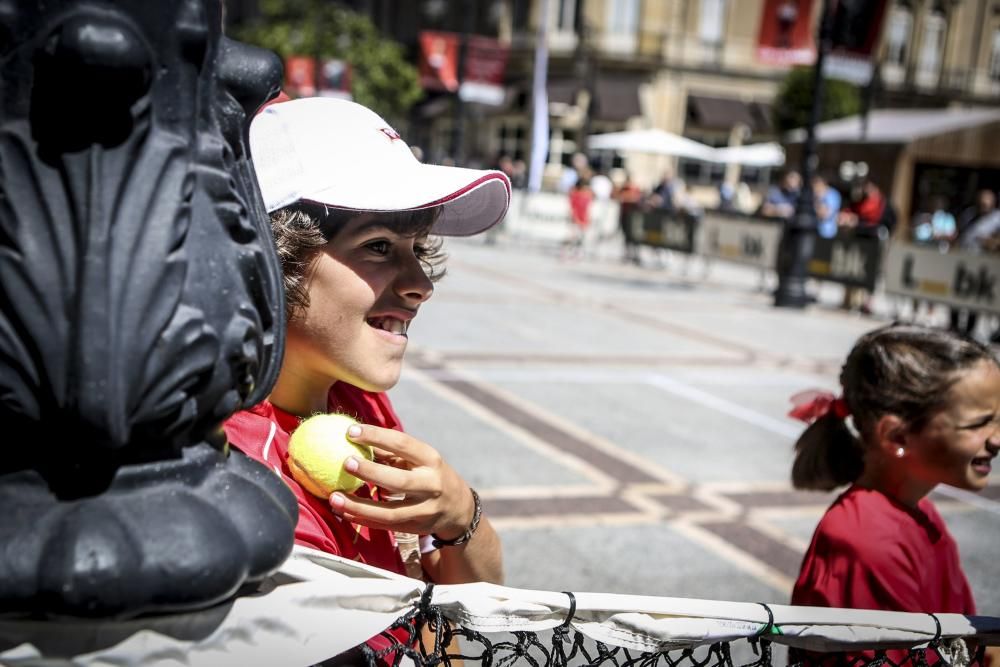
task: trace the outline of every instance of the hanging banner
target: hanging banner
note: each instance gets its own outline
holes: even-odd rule
[[[471,34],[467,39],[467,48],[463,78],[459,93],[463,100],[496,106],[501,105],[505,99],[504,81],[509,52],[509,47],[497,39]]]
[[[757,58],[760,62],[773,65],[812,65],[816,60],[816,51],[812,18],[813,0],[765,0],[758,36],[757,51]]]
[[[461,39],[458,33],[422,31],[419,37],[421,48],[419,66],[421,85],[427,90],[458,92],[464,101],[493,105],[501,105],[505,99],[504,80],[509,53],[509,47],[497,39],[476,35],[467,36],[465,60],[461,85],[456,72]]]
[[[836,0],[832,13],[831,47],[824,63],[824,73],[827,77],[841,79],[862,87],[870,82],[873,71],[873,55],[879,42],[887,6],[887,0]]]
[[[338,59],[325,59],[320,69],[319,86],[319,96],[333,97],[350,100],[352,99],[351,86],[351,78],[352,70],[349,62]]]
[[[316,59],[310,56],[292,55],[285,58],[285,91],[292,97],[310,97],[316,95]]]
[[[459,45],[459,38],[456,33],[428,31],[421,31],[419,35],[420,52],[419,59],[419,71],[421,86],[428,90],[455,92],[459,87],[457,66]]]

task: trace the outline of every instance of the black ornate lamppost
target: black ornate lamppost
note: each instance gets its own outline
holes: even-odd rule
[[[774,295],[774,305],[778,307],[804,308],[809,301],[805,288],[808,263],[812,256],[818,225],[812,188],[812,180],[818,165],[816,130],[821,118],[824,89],[823,71],[826,54],[829,50],[832,30],[830,6],[830,0],[823,0],[820,9],[821,13],[815,66],[812,105],[803,148],[801,170],[802,183],[795,213],[785,224],[779,248],[777,265],[778,285]]]
[[[297,511],[293,496],[273,473],[228,448],[220,424],[230,414],[265,397],[275,379],[282,352],[283,310],[280,268],[246,148],[246,125],[260,104],[277,92],[282,68],[274,55],[222,37],[220,0],[159,0],[155,2],[59,1],[0,3],[0,424],[4,424],[0,470],[0,613],[117,617],[204,607],[273,572],[290,553]]]

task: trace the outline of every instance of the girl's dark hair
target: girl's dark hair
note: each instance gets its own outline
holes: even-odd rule
[[[829,490],[855,481],[863,471],[866,447],[874,444],[874,429],[879,419],[887,413],[899,417],[911,432],[920,432],[933,416],[948,406],[950,389],[959,378],[961,372],[984,360],[997,361],[990,349],[979,343],[945,331],[909,325],[892,324],[867,333],[858,340],[842,367],[840,382],[857,436],[852,432],[845,421],[831,413],[818,419],[806,429],[795,444],[796,454],[792,469],[792,484],[799,489]]]
[[[308,307],[306,272],[321,247],[330,242],[348,221],[366,213],[361,211],[333,208],[310,202],[301,201],[273,212],[270,217],[273,234],[282,268],[286,302],[286,319],[291,319]],[[378,221],[392,231],[410,237],[427,236],[439,216],[440,207],[426,209],[391,212],[375,212]],[[436,282],[445,274],[443,263],[446,258],[440,237],[429,237],[420,258],[430,279]]]

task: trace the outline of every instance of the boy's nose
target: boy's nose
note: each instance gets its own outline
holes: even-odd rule
[[[431,297],[434,290],[433,283],[427,273],[423,264],[420,259],[414,255],[407,259],[405,266],[401,268],[396,281],[396,292],[406,300],[417,303],[422,303]]]

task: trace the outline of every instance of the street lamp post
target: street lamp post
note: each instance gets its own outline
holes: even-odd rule
[[[803,308],[809,301],[805,288],[808,263],[812,255],[818,225],[812,182],[818,163],[816,128],[821,119],[824,83],[823,68],[826,54],[829,49],[832,27],[831,23],[830,0],[822,0],[817,53],[813,74],[814,78],[813,95],[809,121],[806,127],[806,137],[803,147],[801,170],[802,184],[794,215],[785,224],[778,254],[778,285],[774,297],[774,306],[779,307]]]

